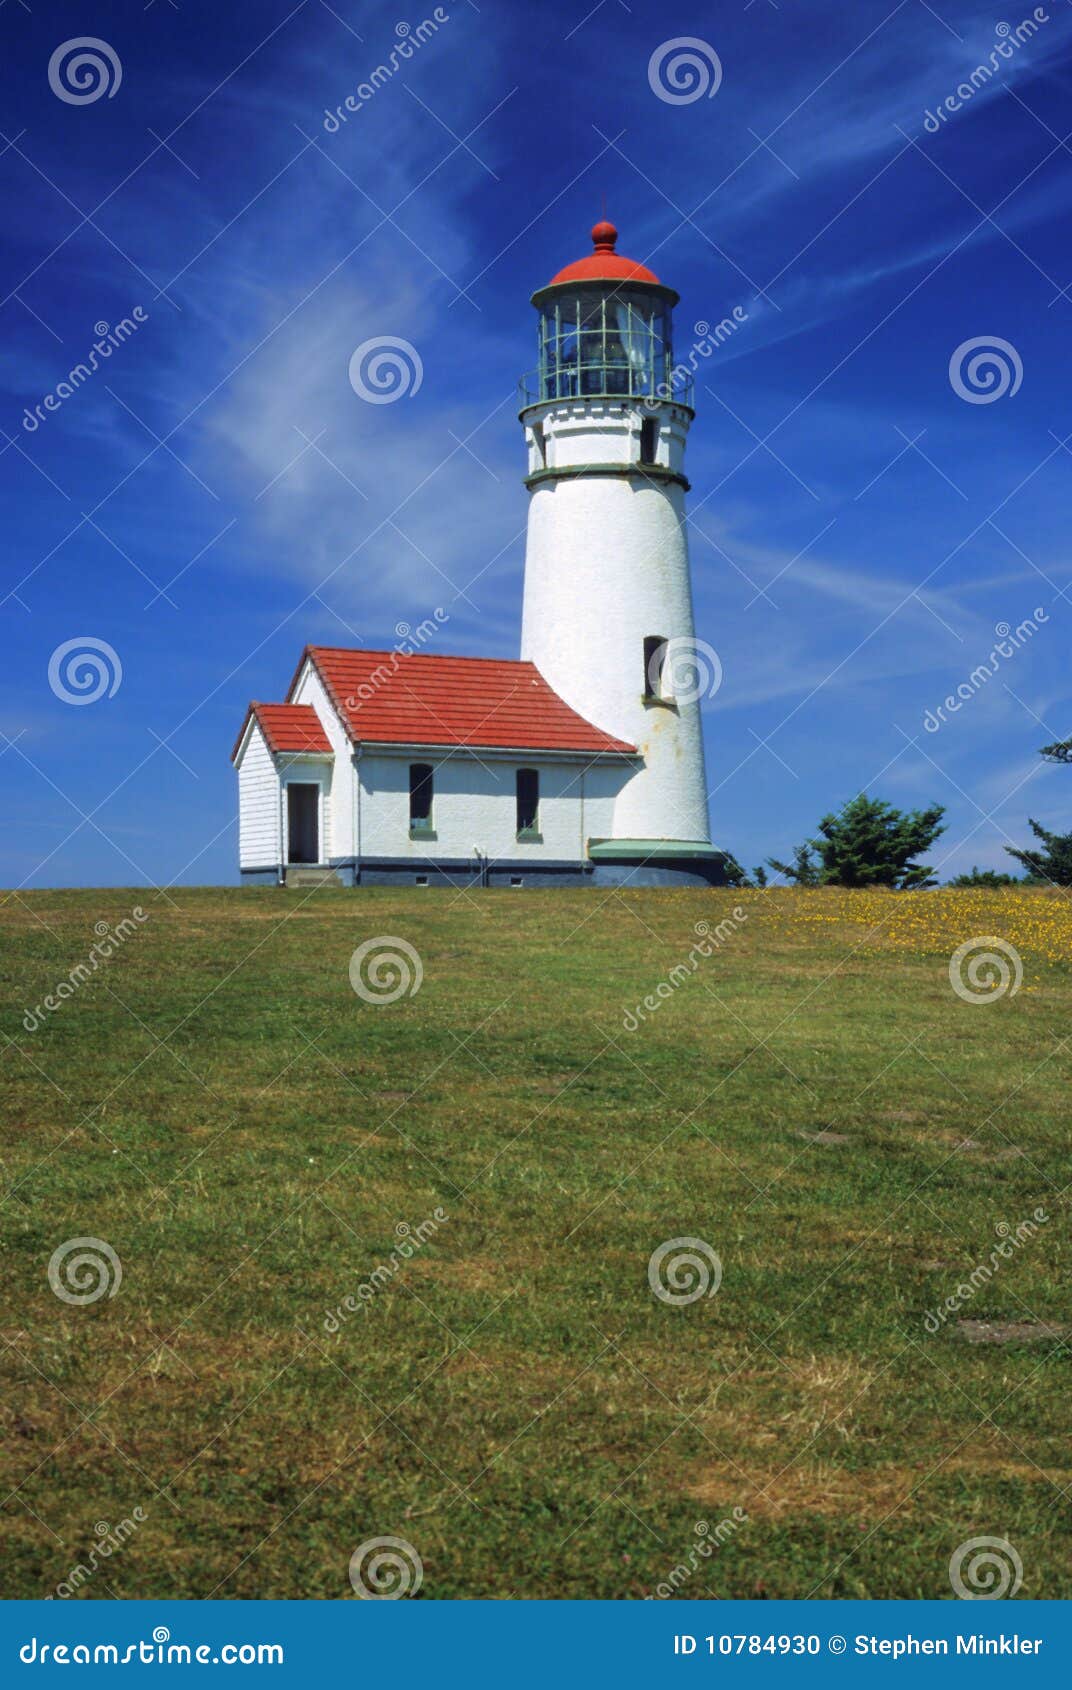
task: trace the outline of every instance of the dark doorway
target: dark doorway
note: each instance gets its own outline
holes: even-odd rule
[[[320,787],[314,783],[288,783],[288,862],[298,864],[305,863],[314,864],[319,862],[319,837],[318,816]]]

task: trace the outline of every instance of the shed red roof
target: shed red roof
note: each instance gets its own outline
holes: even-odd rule
[[[591,230],[594,251],[560,270],[551,280],[550,286],[572,281],[617,280],[659,285],[659,278],[643,264],[618,254],[615,250],[618,232],[614,225],[606,221],[600,221]]]
[[[564,703],[531,662],[309,646],[289,690],[293,691],[306,658],[314,664],[353,741],[362,743],[459,746],[631,754],[636,749],[593,725]]]
[[[255,718],[272,752],[300,752],[331,753],[332,747],[313,706],[284,703],[268,704],[253,702],[249,707],[231,758],[237,753],[251,715]]]

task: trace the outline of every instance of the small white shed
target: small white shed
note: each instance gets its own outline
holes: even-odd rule
[[[531,663],[312,647],[304,651],[284,704],[251,703],[232,755],[239,777],[240,869],[245,881],[278,884],[297,868],[331,870],[346,883],[450,881],[519,884],[581,882],[593,873],[587,843],[611,832],[615,796],[637,764],[635,749],[588,723],[555,694]]]

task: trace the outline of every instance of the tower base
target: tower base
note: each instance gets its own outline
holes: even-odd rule
[[[593,866],[593,881],[598,886],[670,887],[721,886],[728,884],[727,867],[731,858],[705,841],[676,841],[661,839],[590,840],[588,854]]]

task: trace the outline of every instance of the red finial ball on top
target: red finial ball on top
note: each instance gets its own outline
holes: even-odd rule
[[[661,285],[657,276],[646,266],[615,251],[619,230],[604,217],[591,230],[594,250],[558,271],[548,285],[555,286],[566,283],[631,282],[644,285]]]

